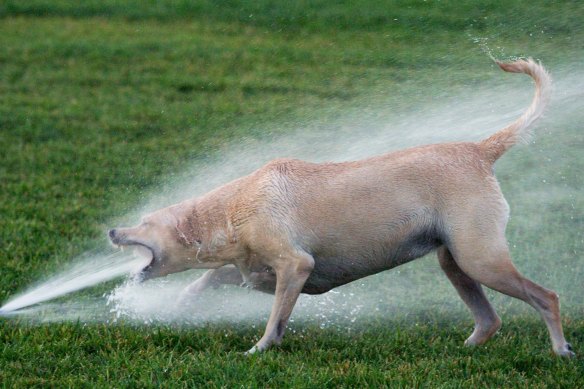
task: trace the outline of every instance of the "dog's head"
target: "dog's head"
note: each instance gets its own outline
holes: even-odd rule
[[[108,234],[112,244],[119,247],[132,247],[140,254],[148,258],[150,262],[139,274],[141,280],[145,280],[195,268],[200,268],[202,263],[201,252],[203,245],[196,211],[185,212],[181,207],[174,206],[157,211],[144,217],[138,226],[127,228],[117,228],[109,230]]]

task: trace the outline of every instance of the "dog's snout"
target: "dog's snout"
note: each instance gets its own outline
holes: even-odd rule
[[[116,235],[116,229],[110,229],[108,233],[109,238],[112,240],[114,240]]]

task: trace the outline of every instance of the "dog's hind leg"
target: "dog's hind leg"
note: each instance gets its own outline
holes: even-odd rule
[[[574,356],[571,347],[565,340],[562,327],[559,306],[559,299],[556,293],[540,286],[521,275],[511,262],[506,240],[504,236],[504,223],[497,222],[487,215],[481,215],[481,218],[466,219],[468,222],[458,225],[449,247],[457,264],[463,272],[476,281],[490,288],[519,299],[529,304],[539,312],[547,326],[555,353],[562,356]]]
[[[470,310],[474,318],[475,324],[474,330],[470,337],[465,341],[465,345],[471,346],[483,344],[498,331],[501,325],[501,320],[486,297],[484,292],[480,284],[465,274],[456,263],[452,255],[446,247],[443,246],[438,249],[438,258],[441,267],[455,288],[462,299]]]

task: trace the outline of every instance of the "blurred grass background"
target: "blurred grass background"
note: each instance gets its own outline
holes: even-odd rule
[[[125,212],[185,165],[213,158],[227,141],[277,136],[312,118],[331,119],[346,111],[366,107],[372,96],[383,96],[384,103],[429,101],[491,81],[494,76],[480,43],[485,41],[496,56],[527,55],[542,59],[552,71],[568,64],[582,64],[584,9],[579,1],[326,1],[304,2],[248,1],[83,1],[0,1],[0,302],[100,242],[108,221]],[[468,319],[454,322],[439,308],[419,316],[367,321],[354,333],[306,325],[299,333],[287,335],[283,348],[249,360],[238,355],[260,335],[258,329],[215,326],[192,331],[164,326],[148,327],[64,324],[33,327],[0,318],[0,381],[6,386],[230,386],[332,386],[447,387],[474,386],[583,387],[583,360],[561,361],[551,358],[545,327],[533,313],[504,316],[504,332],[483,348],[471,351],[460,346],[470,331]],[[517,149],[498,164],[499,178],[513,210],[508,235],[519,267],[531,277],[567,295],[566,332],[577,351],[584,345],[581,291],[583,148],[580,122],[558,123],[560,133],[537,132],[537,147]],[[436,272],[425,276],[415,273],[429,258],[416,267],[402,269],[403,276],[431,283]],[[509,301],[496,298],[498,312],[505,315]]]

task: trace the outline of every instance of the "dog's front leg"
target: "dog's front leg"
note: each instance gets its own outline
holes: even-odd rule
[[[177,301],[177,307],[183,307],[187,306],[193,301],[205,290],[209,288],[216,288],[222,285],[240,285],[243,280],[239,270],[233,266],[227,266],[209,270],[199,278],[190,284],[181,292]]]
[[[294,252],[285,255],[280,253],[278,259],[273,266],[276,276],[276,285],[275,298],[269,320],[264,334],[257,344],[249,350],[246,354],[252,354],[256,352],[265,350],[273,344],[277,344],[281,343],[285,328],[294,306],[300,293],[303,288],[304,284],[314,267],[314,259],[309,254],[302,252]]]

